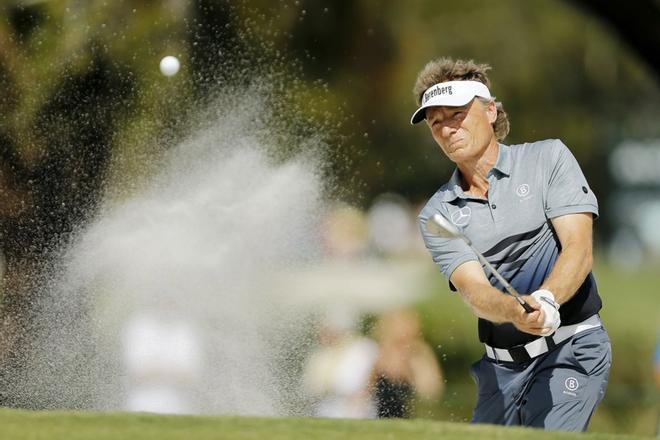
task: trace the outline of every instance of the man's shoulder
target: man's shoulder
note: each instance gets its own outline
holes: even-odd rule
[[[454,188],[451,182],[446,182],[431,196],[420,212],[418,216],[419,219],[427,219],[439,211],[441,212],[445,212],[444,204],[449,201],[455,199],[454,192]]]
[[[553,167],[556,162],[562,157],[569,153],[568,147],[559,139],[545,139],[532,142],[528,142],[509,146],[514,162],[527,164],[534,163],[541,167]]]
[[[542,154],[551,151],[559,150],[568,147],[559,139],[545,139],[536,141],[510,145],[508,146],[513,154]]]

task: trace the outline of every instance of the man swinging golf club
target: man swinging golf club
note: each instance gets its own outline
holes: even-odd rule
[[[479,340],[485,344],[485,355],[470,368],[478,387],[478,398],[472,422],[540,427],[551,430],[584,431],[597,405],[604,397],[611,361],[610,341],[598,315],[602,305],[592,273],[592,224],[598,213],[597,201],[571,151],[559,140],[547,140],[508,146],[499,142],[508,134],[509,124],[506,114],[490,92],[489,65],[445,58],[428,63],[418,76],[414,89],[419,108],[412,116],[411,123],[426,121],[432,136],[442,151],[457,166],[452,176],[431,198],[419,215],[422,235],[434,261],[448,280],[452,290],[457,290],[478,317]]]

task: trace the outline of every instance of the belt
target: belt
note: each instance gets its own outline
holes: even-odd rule
[[[571,325],[559,327],[552,335],[536,339],[524,345],[520,345],[509,349],[496,348],[485,344],[486,351],[486,355],[490,358],[497,361],[514,362],[519,363],[526,362],[549,351],[562,342],[579,333],[591,329],[601,327],[602,323],[598,315],[594,315],[589,318],[579,323]]]

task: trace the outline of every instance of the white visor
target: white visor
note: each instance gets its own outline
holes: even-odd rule
[[[486,85],[478,81],[452,81],[435,84],[427,89],[423,94],[420,108],[416,110],[411,119],[411,124],[415,124],[425,119],[425,111],[427,107],[442,106],[446,106],[457,107],[465,105],[471,101],[475,96],[490,99],[491,95]]]

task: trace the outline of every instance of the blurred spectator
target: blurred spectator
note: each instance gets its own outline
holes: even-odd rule
[[[161,309],[148,312],[137,313],[129,319],[124,329],[122,341],[124,354],[124,364],[128,389],[124,408],[129,411],[138,411],[177,414],[191,414],[199,412],[192,391],[201,382],[202,349],[198,335],[191,323],[177,315]]]
[[[416,395],[430,400],[439,397],[442,390],[442,376],[432,351],[421,338],[417,318],[412,312],[404,311],[389,313],[382,317],[379,327],[380,348],[373,340],[359,335],[356,330],[354,316],[342,309],[328,315],[321,326],[319,333],[319,349],[310,356],[305,368],[303,384],[308,395],[313,402],[313,415],[323,417],[364,418],[410,416],[410,402]],[[401,265],[400,259],[394,259],[385,265],[382,258],[369,258],[372,251],[378,256],[408,256],[415,251],[415,239],[420,242],[413,213],[407,201],[399,195],[389,193],[378,197],[366,215],[360,209],[344,204],[337,204],[330,209],[320,224],[326,260],[323,272],[333,274],[332,280],[309,288],[319,291],[334,285],[337,292],[331,296],[333,303],[353,304],[353,309],[383,310],[409,302],[412,296],[407,290],[409,285],[398,282],[394,264]],[[368,298],[368,302],[358,305],[359,297]],[[372,281],[373,273],[377,273],[377,279]],[[380,349],[385,351],[379,356]],[[379,283],[384,284],[374,289]]]
[[[443,379],[441,369],[430,347],[421,337],[421,331],[417,315],[409,310],[397,310],[383,315],[378,322],[376,330],[379,347],[379,355],[372,375],[373,391],[376,404],[378,417],[383,418],[399,417],[404,418],[410,417],[413,411],[412,407],[414,398],[419,397],[426,399],[439,399],[443,390]]]
[[[400,255],[411,251],[418,236],[418,232],[412,211],[407,200],[398,194],[386,193],[377,197],[368,212],[367,217],[369,228],[369,242],[377,253],[385,255]]]
[[[343,203],[339,203],[332,207],[321,224],[321,235],[326,256],[336,258],[350,258],[363,256],[367,246],[367,225],[364,213],[359,209]]]
[[[370,339],[357,334],[354,329],[355,323],[351,315],[345,312],[336,312],[326,318],[319,332],[319,347],[310,357],[304,370],[303,385],[306,392],[314,402],[312,415],[320,417],[355,418],[375,418],[375,409],[369,390],[369,380],[378,352],[377,344]]]

